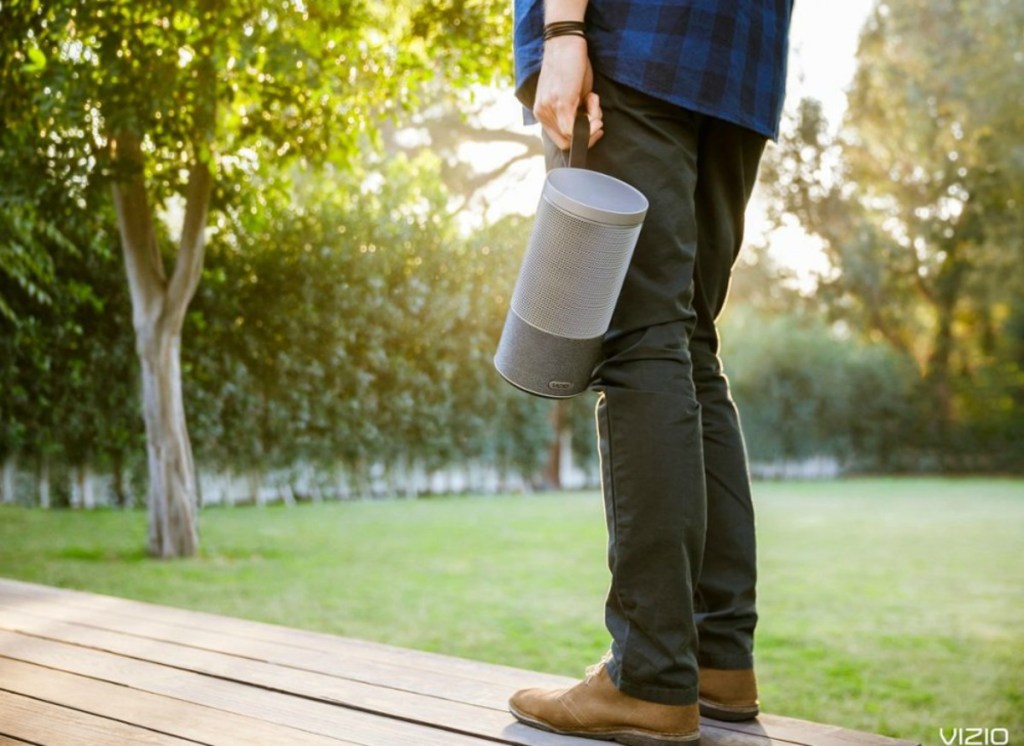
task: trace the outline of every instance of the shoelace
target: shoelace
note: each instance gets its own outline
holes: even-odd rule
[[[601,659],[596,663],[587,667],[585,671],[587,681],[598,674],[602,667],[612,660],[612,654],[610,650],[605,652]]]

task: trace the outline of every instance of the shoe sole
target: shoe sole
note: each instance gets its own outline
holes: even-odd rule
[[[700,746],[700,734],[674,736],[633,729],[600,732],[561,730],[554,727],[547,723],[529,716],[519,711],[513,706],[509,705],[509,710],[517,720],[526,725],[542,730],[560,735],[575,736],[605,741],[613,741],[628,746],[674,746],[678,744],[686,744],[690,746]]]
[[[703,699],[699,699],[700,716],[726,722],[737,722],[754,719],[759,715],[759,709],[758,705],[749,706],[729,706]]]

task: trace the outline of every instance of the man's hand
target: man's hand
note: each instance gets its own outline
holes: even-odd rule
[[[578,36],[567,35],[555,37],[545,42],[543,61],[539,76],[533,113],[555,144],[564,151],[569,148],[575,117],[582,101],[585,105],[590,125],[589,147],[597,142],[603,134],[603,124],[599,98],[593,91],[593,73],[587,52],[586,40]]]

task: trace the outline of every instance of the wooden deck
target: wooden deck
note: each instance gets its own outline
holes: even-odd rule
[[[563,686],[569,679],[281,627],[90,594],[0,579],[0,744],[78,745],[195,744],[254,746],[350,745],[375,746],[484,746],[496,743],[536,746],[591,746],[596,741],[550,735],[516,723],[506,710],[507,697],[516,688],[535,685]],[[765,714],[755,723],[729,725],[706,720],[702,728],[704,746],[802,745],[811,746],[899,746],[908,742]]]

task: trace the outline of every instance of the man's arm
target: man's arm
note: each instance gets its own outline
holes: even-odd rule
[[[533,113],[556,145],[565,150],[569,147],[576,112],[582,102],[586,107],[591,127],[590,146],[604,134],[599,98],[593,91],[593,74],[589,59],[586,39],[573,35],[553,37],[545,42],[542,65],[538,81]],[[545,24],[562,21],[583,21],[588,0],[545,0]]]

